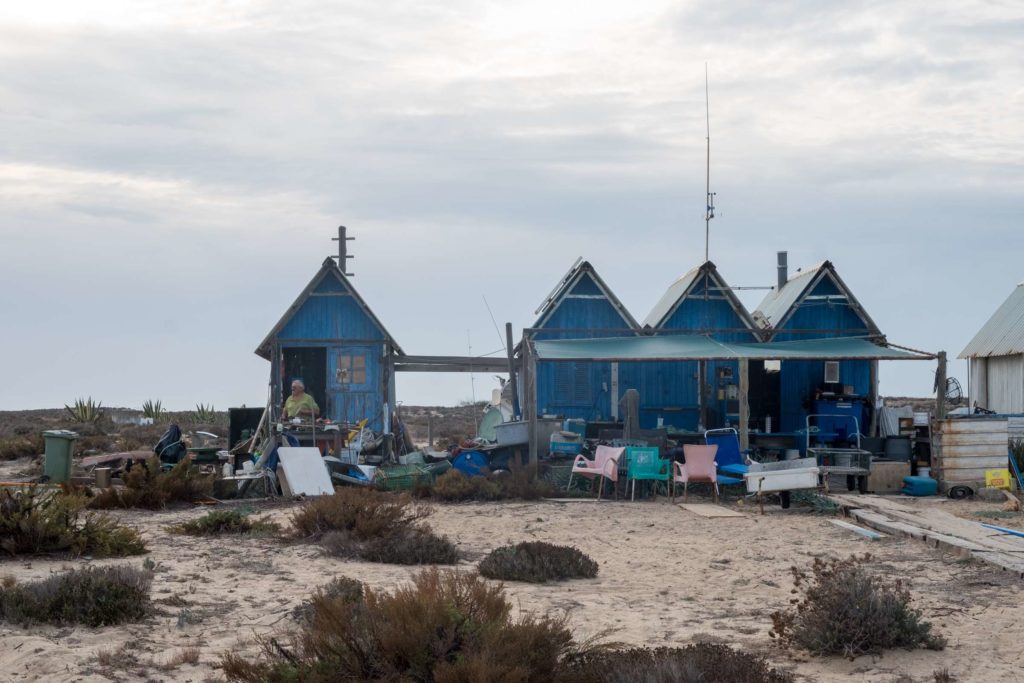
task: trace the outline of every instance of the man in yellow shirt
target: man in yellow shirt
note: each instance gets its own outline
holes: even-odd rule
[[[319,408],[313,397],[306,393],[304,384],[301,380],[295,379],[291,385],[291,394],[286,400],[284,404],[283,411],[284,417],[289,420],[297,417],[314,419],[319,416]]]

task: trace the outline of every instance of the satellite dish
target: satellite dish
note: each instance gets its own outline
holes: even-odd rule
[[[948,377],[946,381],[945,395],[946,399],[949,403],[956,404],[960,403],[964,397],[962,387],[958,380],[954,377]]]

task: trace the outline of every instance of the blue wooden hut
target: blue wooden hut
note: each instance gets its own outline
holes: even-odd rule
[[[847,337],[858,337],[884,342],[884,336],[830,262],[824,261],[818,265],[799,271],[790,278],[782,271],[779,284],[765,298],[752,315],[768,341],[784,341]],[[796,360],[782,362],[779,373],[781,432],[804,428],[807,413],[853,414],[861,423],[861,431],[867,434],[877,390],[877,360],[851,360],[831,361]]]
[[[639,325],[589,262],[578,260],[536,311],[539,317],[525,335],[534,340],[577,339],[630,336],[638,333]],[[538,413],[585,419],[589,421],[615,419],[618,415],[619,383],[616,364],[605,362],[571,362],[567,363],[540,363],[537,370],[536,405]]]
[[[733,360],[714,361],[669,361],[644,364],[623,369],[623,377],[630,382],[638,375],[641,400],[641,427],[657,427],[659,417],[663,425],[694,431],[700,423],[711,429],[728,423],[735,426],[738,420],[738,362]],[[722,342],[758,342],[760,338],[756,323],[712,262],[708,261],[688,272],[671,284],[642,323],[649,333],[655,335],[679,334],[700,335]],[[698,393],[702,375],[706,389],[703,404]]]
[[[390,420],[395,396],[394,357],[404,353],[332,258],[326,258],[320,269],[254,352],[270,362],[271,403],[277,415],[293,379],[301,379],[320,407],[322,415],[336,421],[354,423],[365,418],[374,431],[390,431]]]

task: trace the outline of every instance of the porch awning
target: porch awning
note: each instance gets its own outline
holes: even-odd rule
[[[933,360],[934,355],[910,351],[876,343],[861,337],[853,337],[758,343],[719,342],[706,336],[686,335],[649,336],[564,340],[539,340],[534,342],[538,361],[585,361],[590,360],[623,362],[638,361],[712,360]]]

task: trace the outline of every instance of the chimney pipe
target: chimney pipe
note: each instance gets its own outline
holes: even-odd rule
[[[786,284],[788,280],[788,253],[785,251],[779,251],[777,254],[778,269],[777,282],[777,291],[780,291]]]

